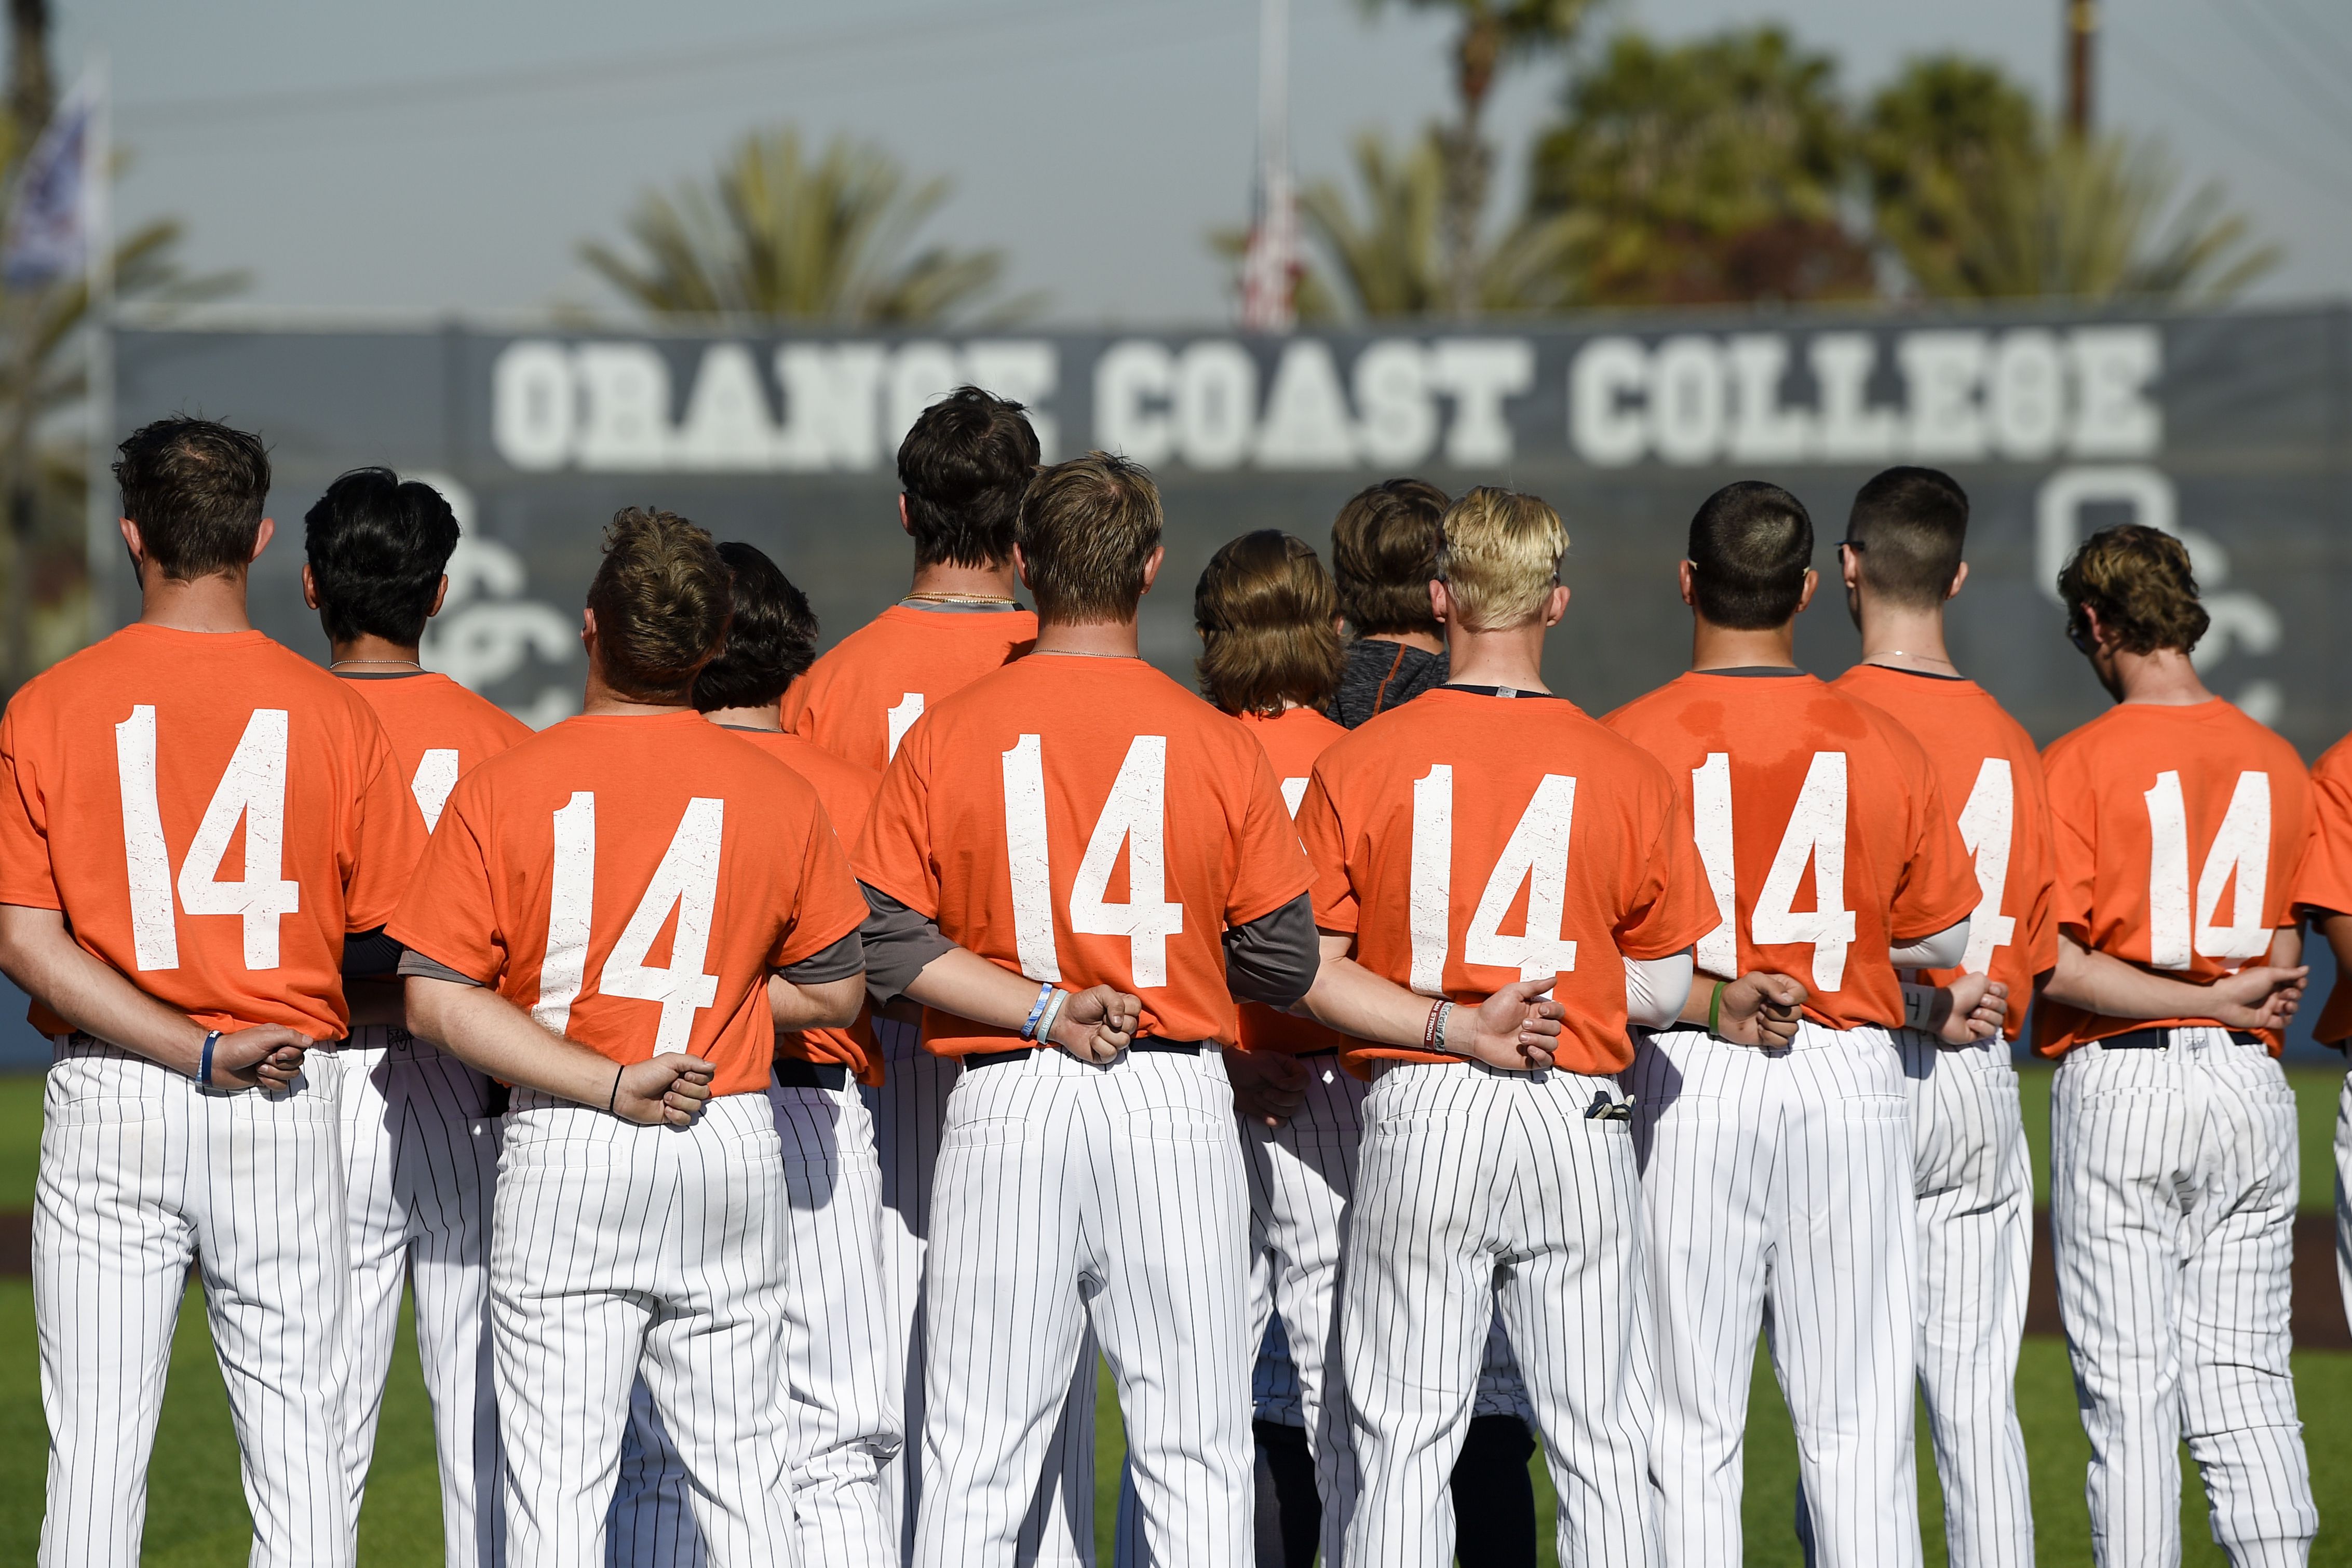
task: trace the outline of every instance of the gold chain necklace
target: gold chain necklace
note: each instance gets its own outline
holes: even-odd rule
[[[902,596],[901,603],[956,604],[1013,606],[1016,601],[1006,596],[956,594],[921,594],[910,593]]]

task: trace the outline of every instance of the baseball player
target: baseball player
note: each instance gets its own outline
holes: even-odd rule
[[[355,1524],[370,1465],[405,1282],[415,1287],[416,1344],[431,1405],[440,1474],[446,1561],[453,1565],[498,1564],[502,1559],[504,1525],[485,1287],[498,1142],[490,1080],[407,1032],[395,979],[351,982],[353,1026],[344,1047],[312,1062],[337,1102],[349,1223],[352,1357],[347,1390],[347,1453]],[[526,726],[417,659],[425,622],[438,610],[460,528],[446,500],[429,486],[374,467],[341,475],[305,516],[304,601],[320,615],[331,648],[330,668],[377,712],[420,825],[418,854],[459,775],[531,733]]]
[[[848,1028],[778,1031],[774,1078],[768,1089],[784,1155],[787,1274],[784,1394],[790,1487],[804,1561],[845,1568],[895,1568],[901,1559],[898,1521],[885,1512],[880,1472],[900,1447],[899,1391],[881,1270],[879,1173],[860,1084],[877,1084],[882,1069],[866,1014]],[[786,764],[814,787],[836,829],[854,837],[870,806],[880,775],[779,729],[778,700],[813,658],[818,625],[803,594],[755,546],[733,542],[717,547],[733,582],[726,651],[696,677],[692,700],[705,717]],[[688,1506],[686,1477],[639,1382],[612,1527],[614,1568],[693,1568],[701,1556]]]
[[[2079,547],[2058,579],[2069,633],[2117,706],[2051,745],[2043,755],[2054,826],[2060,959],[2035,1010],[2035,1048],[2059,1059],[2052,1113],[2052,1226],[2061,1302],[2091,1456],[2087,1487],[2095,1559],[2103,1565],[2173,1563],[2180,1556],[2179,1447],[2185,1439],[2204,1479],[2214,1537],[2236,1565],[2302,1563],[2317,1524],[2289,1365],[2292,1225],[2297,1199],[2296,1110],[2274,1056],[2303,978],[2292,905],[2311,820],[2308,778],[2292,746],[2204,688],[2189,658],[2207,626],[2184,546],[2158,531],[2131,524],[2102,531]]]
[[[1694,517],[1679,582],[1695,624],[1693,671],[1613,713],[1607,722],[1663,762],[1689,805],[1716,919],[1695,950],[1699,972],[1680,1026],[1657,1033],[1639,1048],[1631,1076],[1661,1377],[1656,1461],[1669,1565],[1728,1564],[1739,1562],[1742,1428],[1759,1322],[1794,1420],[1815,1561],[1831,1568],[1921,1562],[1913,1458],[1914,1252],[1913,1153],[1902,1057],[1889,1032],[1923,1016],[1903,992],[1896,967],[1953,968],[1963,962],[1980,889],[1927,754],[1887,714],[1803,674],[1792,661],[1793,621],[1814,592],[1812,526],[1801,502],[1778,486],[1741,481],[1711,495]],[[1780,975],[1778,1000],[1801,1000],[1803,1015],[1788,1043],[1757,1050],[1716,1026],[1729,976]],[[1958,1026],[1989,1037],[2002,1020],[2001,998],[1991,990]]]
[[[1924,983],[1954,988],[1937,1024],[1967,1017],[1991,984],[2016,999],[2000,1034],[1955,1041],[1934,1028],[1906,1027],[1895,1033],[1910,1100],[1917,1236],[1917,1363],[1941,1486],[1948,1560],[1958,1568],[2030,1568],[2034,1561],[2029,1474],[2013,1392],[2031,1277],[2032,1182],[2011,1052],[2036,978],[2056,965],[2048,803],[2038,752],[2025,731],[1949,659],[1942,607],[1964,584],[1968,497],[1945,473],[1901,467],[1874,477],[1855,496],[1839,559],[1848,607],[1862,636],[1862,659],[1833,685],[1894,716],[1925,749],[1973,861],[1980,897],[1970,915],[1970,942],[1958,967],[1927,972]]]
[[[925,1047],[964,1062],[948,1110],[929,1257],[923,1498],[914,1562],[924,1566],[1011,1563],[1089,1321],[1119,1385],[1147,1563],[1241,1565],[1251,1548],[1246,1182],[1220,1046],[1236,1043],[1236,998],[1286,1007],[1312,983],[1315,956],[1306,865],[1269,765],[1250,734],[1140,661],[1135,617],[1162,561],[1158,491],[1139,466],[1098,453],[1040,471],[1021,506],[1017,561],[1042,618],[1037,651],[931,708],[900,745],[853,859],[876,912],[866,933],[873,991],[923,1003]]]
[[[306,1047],[341,1040],[348,1027],[343,971],[386,973],[394,952],[382,935],[423,834],[382,726],[355,689],[252,629],[245,610],[248,564],[270,542],[268,460],[257,437],[208,421],[173,418],[143,426],[121,446],[121,533],[141,584],[141,619],[29,680],[0,718],[0,967],[34,999],[33,1024],[57,1042],[47,1082],[33,1240],[35,1304],[50,1458],[39,1562],[59,1568],[139,1563],[152,1450],[182,1298],[194,1263],[236,1425],[257,1564],[352,1563],[356,1544],[343,1429],[349,1251],[335,1106]]]
[[[2341,741],[2321,756],[2311,773],[2313,829],[2295,889],[2296,903],[2330,946],[2337,963],[2337,980],[2315,1026],[2315,1038],[2341,1051],[2352,1036],[2352,745]],[[2339,1284],[2348,1321],[2352,1321],[2352,1073],[2341,1092],[2335,1141]]]
[[[708,535],[682,519],[630,509],[614,520],[583,621],[590,669],[583,712],[480,764],[456,787],[390,931],[403,945],[409,1026],[514,1088],[502,1131],[489,1273],[498,1400],[506,1461],[509,1559],[522,1568],[601,1568],[632,1387],[640,1377],[688,1479],[694,1526],[716,1568],[800,1563],[787,1468],[783,1388],[786,1191],[770,1085],[778,1030],[848,1026],[862,1000],[861,900],[815,792],[790,768],[703,719],[690,705],[691,685],[726,636],[730,578]]]
[[[1538,499],[1481,486],[1448,510],[1433,608],[1446,629],[1451,679],[1330,746],[1318,761],[1298,818],[1312,866],[1324,963],[1306,1004],[1319,1022],[1348,1034],[1348,1066],[1373,1078],[1361,1109],[1366,1132],[1341,1275],[1340,1351],[1362,1488],[1344,1542],[1347,1563],[1442,1565],[1454,1560],[1455,1524],[1446,1497],[1497,1302],[1507,1322],[1559,1499],[1557,1546],[1562,1562],[1648,1564],[1657,1556],[1657,1518],[1646,1475],[1652,1398],[1645,1347],[1637,1174],[1615,1075],[1631,1058],[1627,1025],[1671,1023],[1690,986],[1690,945],[1714,921],[1684,809],[1662,767],[1542,684],[1541,644],[1569,602],[1556,574],[1569,540],[1558,515]]]
[[[899,447],[900,523],[913,542],[916,565],[908,595],[818,659],[782,700],[782,727],[877,773],[926,709],[1026,651],[1038,632],[1035,616],[1018,605],[1012,557],[1015,514],[1041,453],[1023,405],[967,386],[922,412]],[[956,1069],[953,1059],[923,1050],[917,1042],[918,1009],[903,1002],[875,1013],[873,1023],[884,1069],[882,1083],[866,1089],[883,1179],[884,1263],[893,1311],[893,1345],[904,1354],[903,1415],[908,1434],[919,1433],[923,1419],[923,1258],[941,1124]],[[1039,1563],[1067,1564],[1092,1559],[1094,1356],[1090,1344],[1075,1369],[1070,1400],[1056,1436],[1057,1461],[1040,1493],[1024,1537]],[[910,1552],[920,1496],[919,1445],[910,1441],[884,1473],[886,1507],[903,1521],[904,1547]],[[856,836],[856,825],[844,825],[845,843]]]

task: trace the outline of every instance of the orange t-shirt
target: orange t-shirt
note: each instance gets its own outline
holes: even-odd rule
[[[786,764],[814,787],[845,853],[862,827],[880,783],[879,773],[846,761],[798,736],[778,731],[724,726],[730,731]],[[781,1032],[777,1038],[778,1054],[803,1061],[847,1065],[860,1082],[878,1087],[884,1080],[883,1060],[875,1044],[869,1003],[849,1027]]]
[[[389,933],[407,949],[490,986],[553,1031],[624,1065],[681,1050],[713,1062],[715,1094],[761,1091],[770,1079],[776,1038],[765,985],[771,973],[813,956],[857,929],[866,910],[814,790],[791,770],[691,711],[651,717],[593,715],[567,720],[476,767],[454,790]]]
[[[1683,805],[1660,764],[1564,699],[1533,692],[1510,697],[1442,686],[1365,722],[1321,756],[1301,808],[1300,826],[1314,870],[1317,925],[1355,937],[1354,957],[1368,969],[1415,992],[1474,1005],[1513,981],[1557,975],[1552,994],[1567,1010],[1556,1059],[1570,1071],[1611,1075],[1630,1065],[1622,959],[1653,960],[1686,950],[1717,922]],[[1349,1040],[1346,1059],[1360,1069],[1375,1058],[1441,1062],[1460,1058]]]
[[[926,710],[980,678],[1027,652],[1037,636],[1037,617],[1028,610],[933,610],[894,605],[824,654],[786,691],[782,707],[782,727],[852,762],[879,772],[887,766],[908,730]]]
[[[1314,710],[1298,706],[1276,714],[1246,713],[1233,715],[1265,751],[1286,805],[1295,822],[1317,759],[1331,744],[1346,737],[1347,730]],[[1307,1018],[1250,1001],[1240,1005],[1240,1042],[1245,1049],[1305,1054],[1344,1049],[1348,1038]]]
[[[1826,1027],[1900,1026],[1905,1010],[1890,949],[1940,932],[1967,918],[1981,898],[1972,863],[1922,746],[1888,714],[1811,676],[1690,672],[1609,715],[1607,723],[1664,762],[1689,808],[1718,921],[1696,945],[1696,968],[1722,979],[1760,970],[1788,974],[1809,987],[1804,1015]]]
[[[2352,913],[2352,736],[2326,751],[2310,772],[2312,821],[2310,836],[2294,889],[2294,902],[2302,908],[2331,913]],[[2315,1040],[2335,1046],[2352,1037],[2352,973],[2341,969],[2314,1028]]]
[[[2053,877],[2048,799],[2039,752],[2027,731],[1974,681],[1858,664],[1832,684],[1894,715],[1927,752],[1947,804],[1958,811],[1957,826],[1972,856],[1981,898],[1973,912],[1968,954],[1958,968],[1924,972],[1928,984],[1946,984],[1964,972],[1987,974],[2008,986],[2007,1037],[2014,1041],[2021,1033],[2037,977],[2056,966],[2058,935],[2053,915]]]
[[[2284,740],[2221,699],[2187,707],[2124,702],[2051,744],[2043,755],[2053,817],[2056,871],[2055,919],[2061,930],[2086,947],[2186,981],[2205,984],[2265,956],[2275,930],[2294,922],[2299,864],[2311,826],[2310,784],[2301,758]],[[2074,1046],[2136,1029],[2212,1022],[2196,1019],[2114,1019],[2044,999],[2035,1010],[2034,1048],[2054,1058]],[[2274,1054],[2283,1040],[2264,1034]]]
[[[345,675],[339,677],[368,703],[380,719],[426,835],[430,834],[458,779],[484,760],[531,736],[530,727],[443,674],[425,673],[415,675]]]
[[[345,935],[383,926],[394,910],[425,836],[380,721],[348,685],[257,631],[205,635],[134,623],[53,667],[19,689],[0,722],[0,902],[61,910],[82,947],[148,994],[213,1030],[279,1023],[322,1041],[345,1036],[349,1016],[341,973]],[[33,1026],[54,1036],[68,1026],[37,1004]]]
[[[1078,989],[1107,983],[1142,999],[1141,1034],[1171,1040],[1238,1043],[1236,1006],[1227,989],[1222,933],[1273,912],[1308,890],[1308,868],[1264,751],[1233,721],[1139,659],[1032,655],[933,706],[899,747],[852,860],[862,880],[935,922],[947,940],[1033,979]],[[923,1041],[940,1056],[1019,1047],[1017,1033],[926,1010]]]

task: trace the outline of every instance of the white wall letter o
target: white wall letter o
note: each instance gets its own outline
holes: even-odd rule
[[[560,468],[573,456],[577,406],[570,356],[560,344],[541,340],[513,342],[498,354],[492,372],[492,440],[501,458],[519,469],[543,470]]]
[[[1256,420],[1257,375],[1255,362],[1241,345],[1229,340],[1203,340],[1189,345],[1178,359],[1174,396],[1177,445],[1185,461],[1198,469],[1228,469],[1239,464],[1250,450]]]
[[[1570,368],[1569,411],[1570,441],[1580,458],[1598,467],[1619,467],[1637,462],[1648,449],[1649,437],[1643,416],[1651,369],[1648,353],[1638,340],[1622,335],[1593,339],[1576,353]]]
[[[1704,464],[1719,456],[1726,427],[1726,367],[1720,348],[1713,339],[1694,334],[1669,338],[1658,350],[1652,363],[1650,413],[1652,440],[1657,453],[1668,462],[1682,465]]]

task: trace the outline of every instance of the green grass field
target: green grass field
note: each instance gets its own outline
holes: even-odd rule
[[[152,1475],[146,1562],[157,1568],[234,1568],[244,1562],[249,1541],[225,1394],[210,1351],[199,1301],[193,1293],[184,1312]],[[418,1366],[404,1328],[362,1526],[361,1556],[365,1568],[406,1568],[437,1563],[440,1541],[432,1447]],[[2033,1470],[2041,1562],[2072,1566],[2090,1561],[2082,1480],[2087,1457],[2062,1342],[2038,1338],[2027,1342],[2019,1378],[2020,1405]],[[0,1562],[30,1562],[38,1538],[46,1438],[39,1407],[30,1284],[20,1279],[0,1282]],[[2324,1522],[2313,1563],[2352,1567],[2352,1353],[2308,1352],[2296,1356],[2297,1387]],[[1794,1565],[1801,1561],[1790,1531],[1796,1473],[1793,1436],[1769,1369],[1759,1359],[1748,1453],[1748,1563]],[[29,1207],[38,1133],[38,1079],[0,1078],[0,1211]],[[2293,1075],[2303,1111],[2304,1206],[2318,1211],[2332,1206],[2331,1142],[2339,1073],[2299,1070]],[[1122,1437],[1106,1378],[1099,1421],[1097,1534],[1106,1568]],[[2186,1563],[2221,1564],[2193,1480],[2184,1505]],[[2041,1173],[2046,1166],[2048,1072],[2027,1074],[2026,1119]],[[1929,1563],[1940,1563],[1940,1507],[1923,1431],[1920,1472]],[[1551,1502],[1538,1463],[1538,1493],[1548,1523]]]

